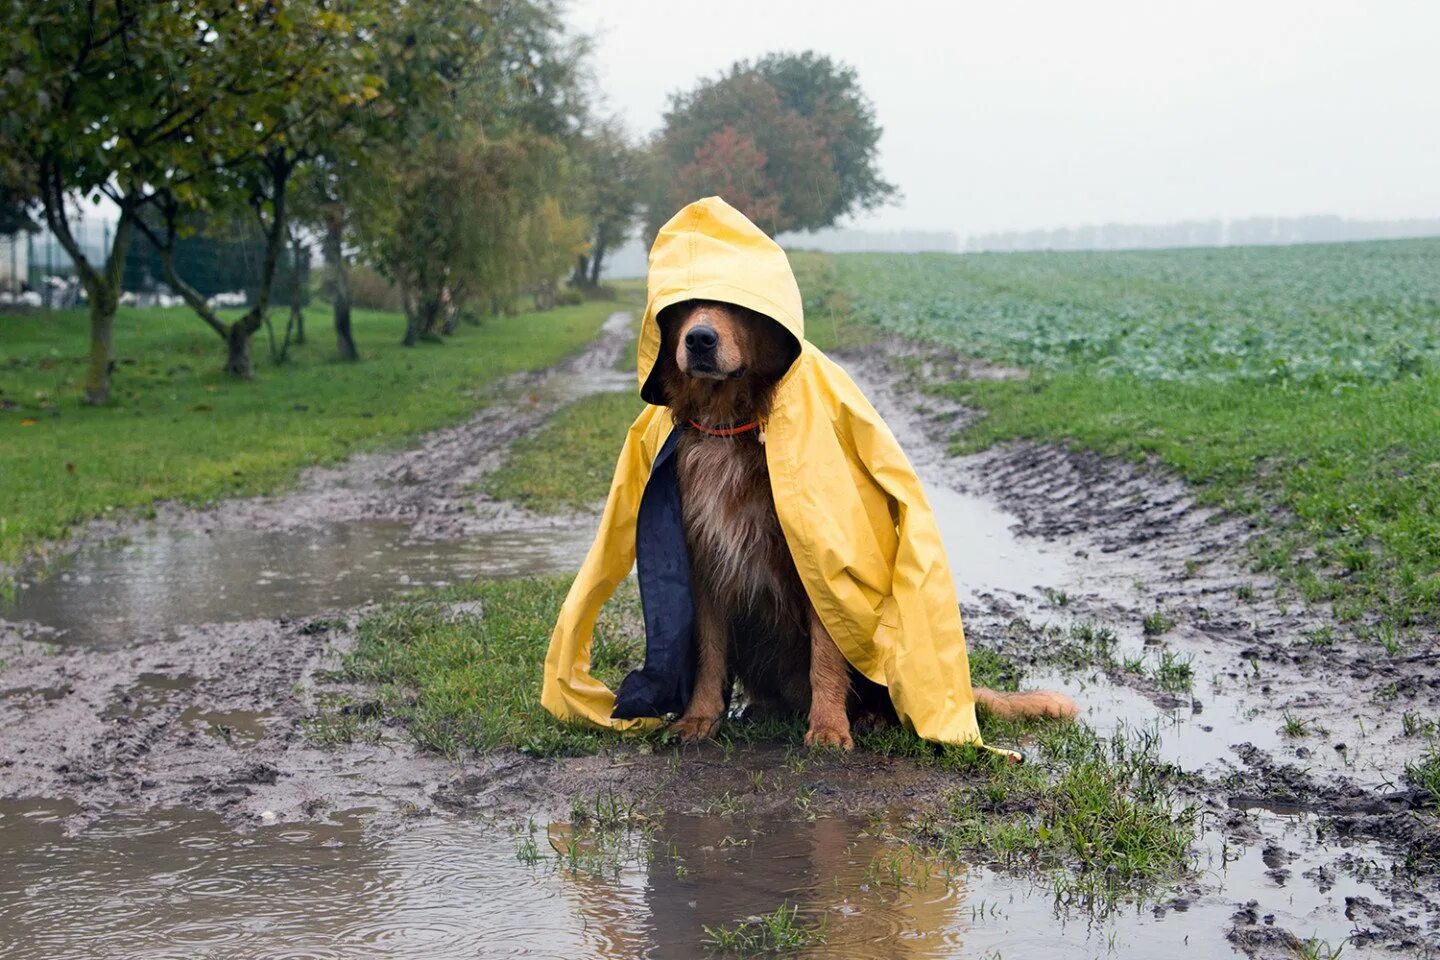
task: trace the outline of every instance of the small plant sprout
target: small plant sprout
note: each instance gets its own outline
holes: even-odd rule
[[[781,953],[825,942],[824,926],[805,926],[799,922],[798,907],[786,903],[771,913],[754,916],[741,921],[733,926],[703,927],[706,945],[716,952],[742,956]]]
[[[1162,689],[1173,692],[1187,692],[1193,688],[1193,668],[1191,658],[1181,656],[1168,649],[1162,651],[1154,670],[1154,679]]]
[[[1283,721],[1282,732],[1286,737],[1297,738],[1309,735],[1308,722],[1297,717],[1286,711],[1283,715]]]
[[[1176,622],[1162,611],[1157,609],[1146,616],[1141,623],[1145,635],[1153,637],[1161,635],[1172,629]]]

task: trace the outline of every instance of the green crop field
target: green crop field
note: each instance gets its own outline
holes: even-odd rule
[[[1061,441],[1165,465],[1194,484],[1202,500],[1261,517],[1268,531],[1252,545],[1257,566],[1279,571],[1286,586],[1310,600],[1334,600],[1338,614],[1396,648],[1418,626],[1440,617],[1440,239],[1332,245],[1130,252],[945,255],[845,255],[832,257],[824,297],[873,329],[1030,370],[1026,381],[937,383],[932,388],[985,408],[989,415],[955,442],[959,450],[1015,439]]]
[[[838,279],[858,314],[895,333],[940,341],[985,358],[1048,370],[1088,369],[1099,374],[1185,382],[1259,380],[1277,383],[1361,384],[1412,376],[1440,361],[1440,239],[1380,243],[1122,252],[942,255],[865,255],[836,257]]]

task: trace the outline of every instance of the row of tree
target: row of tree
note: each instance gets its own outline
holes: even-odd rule
[[[41,217],[74,261],[90,305],[90,350],[84,394],[91,404],[107,401],[114,364],[113,331],[129,245],[143,244],[171,287],[224,344],[228,371],[251,375],[250,340],[265,323],[287,248],[318,238],[334,303],[336,340],[341,357],[359,358],[349,320],[349,267],[359,258],[397,285],[406,315],[405,343],[440,338],[468,312],[511,309],[522,294],[552,306],[566,274],[577,287],[597,286],[605,256],[626,238],[640,212],[650,237],[675,208],[698,196],[719,192],[772,232],[820,227],[891,198],[895,190],[875,172],[879,128],[851,70],[814,54],[776,55],[745,64],[674,98],[663,128],[644,146],[635,145],[618,122],[595,117],[588,99],[585,42],[566,33],[556,0],[428,0],[423,4],[346,0],[293,4],[269,0],[0,0],[0,217],[14,223]],[[250,303],[237,319],[215,310],[184,257],[185,239],[196,232],[256,237]],[[76,241],[72,227],[78,204],[103,195],[120,213],[109,250],[93,261]]]

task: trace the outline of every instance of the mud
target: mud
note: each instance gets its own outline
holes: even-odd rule
[[[290,952],[355,956],[388,953],[694,956],[705,925],[731,923],[789,900],[832,935],[808,956],[1171,955],[1289,956],[1309,939],[1359,955],[1435,956],[1440,935],[1437,818],[1401,774],[1424,750],[1424,737],[1407,736],[1401,715],[1440,716],[1440,652],[1416,646],[1393,657],[1312,609],[1275,601],[1272,583],[1248,570],[1249,526],[1198,507],[1182,486],[1156,471],[1055,448],[1023,445],[952,459],[946,443],[971,413],[908,391],[913,378],[870,356],[842,358],[901,439],[927,484],[950,552],[972,645],[998,647],[1025,664],[1025,684],[1067,688],[1095,728],[1153,726],[1164,758],[1187,772],[1187,799],[1202,811],[1194,878],[1169,894],[1099,920],[1057,902],[1045,882],[982,865],[881,884],[902,849],[874,828],[877,814],[899,821],[954,786],[954,775],[901,759],[810,754],[777,746],[636,750],[546,762],[511,753],[455,764],[414,751],[399,729],[384,727],[379,742],[319,748],[305,730],[332,684],[320,682],[371,601],[403,588],[471,577],[574,570],[595,518],[540,518],[473,493],[478,479],[569,398],[634,385],[616,366],[630,342],[630,319],[618,314],[592,347],[551,371],[510,378],[471,421],[426,437],[415,449],[307,472],[290,493],[193,509],[162,505],[153,521],[97,524],[76,537],[76,556],[31,579],[1,625],[0,847],[20,868],[0,883],[0,928],[37,945],[14,956],[75,955],[82,904],[110,903],[114,920],[95,927],[95,955]],[[573,798],[605,798],[652,814],[624,825],[621,850],[575,864],[570,807]],[[1060,655],[1073,624],[1101,624],[1116,635],[1110,662],[1079,664]],[[1165,653],[1191,665],[1191,689],[1158,683],[1154,667]],[[1141,620],[1159,608],[1175,625],[1147,636]],[[1329,626],[1333,641],[1321,648],[1308,639]],[[1306,733],[1286,736],[1287,716]]]

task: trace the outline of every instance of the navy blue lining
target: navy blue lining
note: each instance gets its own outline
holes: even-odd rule
[[[675,451],[682,429],[677,426],[666,440],[654,462],[639,507],[636,530],[636,564],[646,632],[645,666],[630,673],[620,685],[612,715],[616,720],[682,714],[692,693],[695,663],[690,565],[683,524]]]

